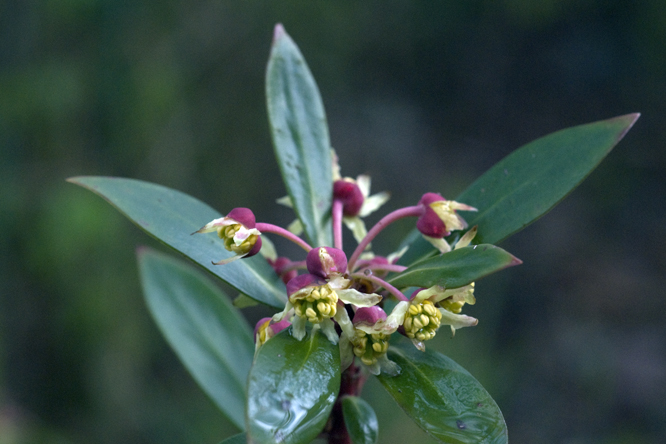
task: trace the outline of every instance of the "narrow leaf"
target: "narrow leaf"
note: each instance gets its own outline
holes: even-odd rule
[[[138,226],[149,234],[193,260],[241,292],[258,301],[276,308],[283,308],[286,301],[286,291],[284,285],[274,271],[260,255],[245,259],[241,259],[225,265],[215,265],[211,263],[233,255],[224,248],[223,241],[214,234],[190,234],[212,220],[221,217],[219,213],[200,201],[184,193],[155,184],[138,180],[122,178],[89,176],[71,178],[67,180],[88,189],[101,196]]]
[[[389,280],[392,285],[400,288],[411,287],[423,287],[427,288],[437,285],[450,289],[458,288],[471,283],[487,275],[505,268],[523,263],[518,259],[499,247],[487,244],[464,247],[435,257],[418,262]]]
[[[291,336],[291,329],[287,329],[270,339],[259,349],[250,373],[248,384],[247,426],[249,443],[268,443],[301,444],[310,443],[322,430],[329,416],[338,393],[340,384],[340,360],[338,346],[331,343],[321,333],[311,334],[300,342]]]
[[[383,374],[377,377],[384,387],[409,416],[424,430],[440,442],[452,444],[499,444],[508,442],[506,425],[501,411],[489,394],[474,377],[448,357],[429,349],[424,352],[419,351],[410,343],[403,340],[399,344],[390,346],[388,357],[399,365],[402,370],[398,376],[392,377]]]
[[[254,349],[250,328],[238,310],[234,308],[225,295],[198,271],[181,261],[147,249],[141,249],[138,255],[140,273],[144,294],[149,310],[162,333],[190,373],[201,387],[232,422],[241,429],[244,429],[245,383],[251,366]]]
[[[477,213],[465,213],[464,216],[470,226],[478,225],[478,234],[473,242],[496,244],[540,218],[563,199],[585,179],[629,130],[638,118],[640,114],[630,114],[561,130],[531,142],[514,151],[487,171],[454,200],[479,208]],[[418,237],[400,263],[408,264],[432,254],[434,250],[428,242]]]
[[[361,398],[354,396],[347,396],[342,399],[342,409],[346,427],[353,444],[373,444],[377,443],[378,437],[378,422],[376,414],[370,405]]]
[[[330,214],[332,194],[332,168],[331,149],[325,113],[321,97],[314,79],[299,49],[280,24],[275,27],[273,44],[267,69],[266,86],[268,113],[275,152],[293,208],[303,225],[306,236],[315,246],[332,245]]]

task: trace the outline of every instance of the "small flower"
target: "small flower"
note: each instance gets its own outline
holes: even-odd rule
[[[306,258],[307,269],[310,273],[325,279],[328,279],[339,276],[345,273],[347,269],[347,259],[345,253],[340,249],[329,247],[320,247],[311,249]]]
[[[449,325],[454,336],[456,329],[478,325],[478,320],[472,317],[460,314],[465,302],[471,305],[475,304],[474,292],[474,283],[449,291],[439,286],[418,290],[412,295],[409,307],[403,325],[406,335],[411,338],[415,346],[421,350],[425,349],[423,342],[433,338],[440,325]]]
[[[275,323],[271,323],[272,318],[262,318],[256,325],[254,330],[255,350],[257,350],[267,341],[278,333],[291,325],[290,321],[284,320]]]
[[[367,175],[359,175],[356,180],[349,177],[341,177],[339,164],[337,156],[332,149],[333,163],[333,198],[342,202],[343,206],[343,221],[351,232],[358,243],[364,238],[367,233],[365,225],[361,219],[369,215],[378,209],[389,200],[390,196],[389,192],[383,192],[372,195],[370,193],[371,178]]]
[[[424,213],[417,219],[417,229],[421,232],[425,239],[431,243],[442,253],[448,252],[452,249],[443,238],[449,235],[451,231],[461,230],[467,227],[467,222],[455,212],[459,210],[468,211],[477,211],[476,208],[454,201],[445,200],[441,195],[434,193],[425,193],[418,203],[424,207]]]
[[[375,305],[381,300],[381,296],[373,293],[369,294],[362,293],[350,287],[351,281],[340,276],[327,280],[312,274],[304,274],[295,277],[287,283],[287,292],[289,297],[284,310],[273,316],[273,320],[277,322],[292,315],[293,334],[296,339],[301,340],[305,335],[305,326],[307,321],[318,326],[331,342],[338,343],[338,336],[332,318],[339,322],[343,322],[347,314],[343,304],[349,304],[359,307],[367,307]]]
[[[390,335],[397,330],[399,323],[390,321],[383,309],[377,306],[358,308],[352,322],[339,322],[343,332],[341,338],[341,360],[343,369],[350,365],[355,355],[368,368],[370,372],[376,375],[383,373],[396,376],[400,370],[397,364],[389,360],[386,354],[388,350]]]
[[[229,251],[236,253],[236,255],[218,262],[214,262],[215,265],[220,265],[228,263],[240,258],[253,256],[259,252],[261,248],[262,242],[260,237],[261,233],[256,228],[256,221],[253,212],[246,208],[235,208],[224,217],[213,220],[194,233],[206,233],[216,231],[219,237],[223,240],[225,248]]]

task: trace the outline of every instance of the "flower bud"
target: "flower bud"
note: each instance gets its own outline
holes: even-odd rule
[[[360,188],[353,179],[345,178],[334,182],[333,187],[333,198],[342,202],[343,204],[343,215],[351,217],[358,216],[364,203],[365,198]]]
[[[261,319],[256,325],[254,331],[254,339],[257,347],[259,347],[265,343],[268,340],[286,328],[288,328],[291,324],[288,320],[284,319],[278,322],[271,324],[271,317]]]
[[[292,279],[298,275],[298,271],[295,269],[284,271],[284,268],[292,263],[292,261],[286,257],[279,257],[274,260],[271,259],[267,259],[268,262],[275,271],[281,278],[284,283],[286,284]]]
[[[356,312],[352,321],[355,327],[362,325],[373,326],[379,321],[386,321],[387,317],[386,313],[381,307],[375,306],[365,307],[358,308]]]
[[[223,241],[226,250],[236,253],[236,256],[214,263],[219,265],[227,263],[242,257],[249,257],[255,255],[260,251],[262,243],[260,237],[261,233],[256,228],[256,221],[253,212],[246,208],[235,208],[224,217],[213,220],[194,233],[206,233],[216,231],[218,235]]]
[[[425,193],[418,203],[424,207],[424,212],[419,218],[417,222],[417,229],[424,235],[431,238],[439,239],[450,234],[450,231],[463,229],[467,227],[465,220],[456,213],[457,210],[470,211],[477,211],[476,208],[453,201],[446,200],[441,195],[434,193]]]
[[[310,274],[326,279],[344,274],[347,268],[347,259],[345,253],[339,249],[331,247],[318,247],[309,251],[306,260],[307,268]]]

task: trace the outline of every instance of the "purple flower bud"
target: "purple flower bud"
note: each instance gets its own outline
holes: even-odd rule
[[[304,274],[295,277],[289,281],[286,285],[288,297],[300,290],[306,287],[312,286],[313,287],[326,285],[326,281],[319,277],[311,274]]]
[[[385,321],[387,318],[385,311],[381,308],[377,306],[373,306],[369,307],[364,307],[358,308],[356,312],[352,322],[355,326],[360,324],[373,325],[381,320]]]
[[[336,180],[333,185],[333,198],[339,200],[343,203],[343,215],[353,217],[358,215],[364,202],[364,196],[355,181],[345,180]]]
[[[320,247],[311,249],[307,256],[306,261],[308,272],[322,278],[327,279],[333,275],[345,273],[347,268],[347,259],[345,253],[339,249],[331,247]]]
[[[446,200],[441,195],[434,193],[425,193],[418,203],[424,206],[424,213],[418,218],[416,226],[417,228],[423,235],[434,238],[441,238],[450,234],[440,216],[431,208],[430,204],[434,202]]]
[[[286,319],[281,320],[281,321],[271,324],[270,327],[274,334],[275,335],[276,335],[283,330],[289,327],[292,324]]]
[[[257,334],[262,330],[264,330],[269,324],[271,320],[270,316],[259,320],[255,326],[253,336],[256,339]]]
[[[249,229],[256,228],[256,220],[254,215],[252,211],[247,208],[240,207],[232,210],[228,213],[226,217],[234,220],[241,224],[245,227]]]
[[[285,284],[298,275],[298,270],[294,269],[284,272],[284,268],[292,263],[292,261],[286,257],[278,257],[276,260],[266,259]]]

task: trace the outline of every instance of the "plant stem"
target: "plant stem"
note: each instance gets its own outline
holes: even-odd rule
[[[342,250],[343,245],[342,240],[342,227],[343,205],[343,201],[334,198],[332,206],[332,219],[334,239],[334,247],[338,249]]]
[[[399,219],[407,217],[418,217],[423,213],[424,208],[421,204],[416,206],[408,207],[396,210],[383,217],[368,233],[359,244],[352,255],[348,263],[348,267],[350,271],[353,271],[356,262],[367,246],[385,227]]]
[[[256,229],[263,233],[272,233],[283,237],[295,243],[302,248],[308,253],[312,248],[309,244],[297,236],[285,229],[275,225],[266,223],[256,223]]]
[[[359,396],[363,386],[367,378],[367,374],[353,362],[341,375],[341,384],[340,391],[333,408],[330,421],[331,427],[328,433],[328,444],[350,444],[352,443],[345,424],[342,409],[342,399],[346,396]]]

